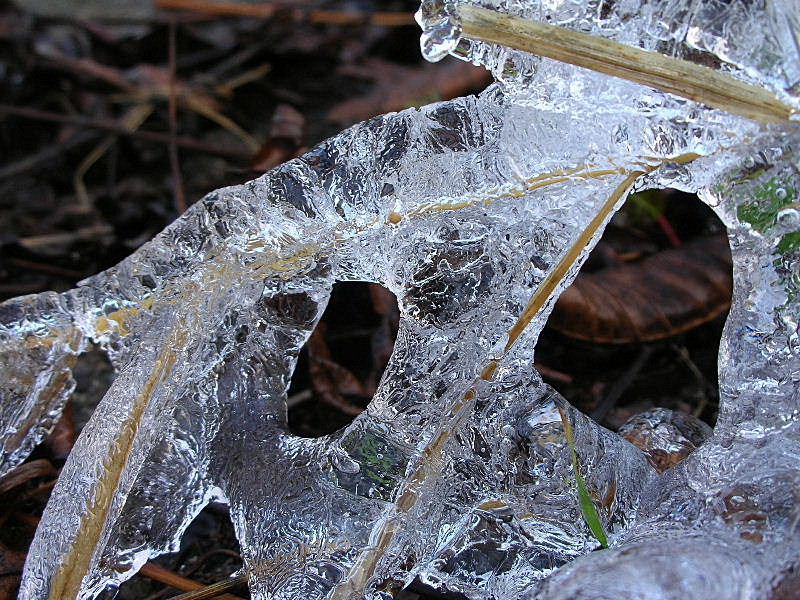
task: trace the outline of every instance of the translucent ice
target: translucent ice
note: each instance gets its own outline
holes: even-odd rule
[[[485,44],[459,41],[454,7],[431,5],[421,10],[429,56],[449,51],[492,67],[500,81],[480,95],[391,114],[357,125],[253,182],[213,192],[127,260],[65,293],[19,298],[0,305],[0,345],[3,363],[0,414],[5,469],[19,462],[48,429],[71,388],[69,363],[90,340],[105,346],[119,373],[66,463],[31,548],[22,586],[21,598],[90,598],[131,576],[149,557],[175,549],[186,526],[211,498],[229,502],[255,599],[385,598],[414,579],[476,598],[762,598],[778,587],[800,558],[800,442],[797,419],[800,400],[800,233],[793,215],[800,192],[797,125],[762,125],[628,82]],[[609,216],[632,188],[670,186],[698,192],[729,227],[736,291],[720,354],[721,415],[713,436],[688,458],[659,476],[637,448],[573,410],[531,368],[535,342],[558,293],[569,284]],[[497,8],[713,65],[798,107],[798,6],[791,1],[594,2],[528,0],[496,4]],[[347,428],[325,438],[303,439],[287,433],[285,395],[298,353],[322,313],[334,280],[378,281],[398,295],[402,321],[392,358],[370,407]],[[572,423],[580,471],[612,547],[602,551],[582,516],[561,410]]]

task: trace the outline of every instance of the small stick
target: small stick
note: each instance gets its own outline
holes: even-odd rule
[[[306,14],[309,22],[316,24],[345,25],[352,25],[367,24],[386,27],[398,27],[414,25],[413,17],[408,12],[366,12],[362,13],[358,12],[331,10],[312,10]]]
[[[5,259],[6,263],[20,268],[33,270],[69,279],[73,279],[77,280],[83,278],[84,274],[78,271],[62,268],[57,266],[18,258],[10,257]]]
[[[607,414],[616,404],[619,399],[632,384],[654,352],[654,347],[649,345],[644,345],[640,352],[634,361],[615,382],[607,394],[598,404],[591,414],[591,418],[600,424]]]
[[[177,131],[177,104],[175,78],[176,72],[176,22],[170,19],[168,27],[168,70],[169,74],[168,99],[169,140],[168,149],[170,163],[173,179],[175,209],[181,214],[186,211],[187,206],[185,197],[176,141]]]
[[[158,143],[169,143],[170,135],[165,133],[139,130],[132,130],[120,122],[106,119],[97,119],[75,115],[67,115],[25,107],[0,104],[0,115],[12,115],[26,118],[88,127],[112,132],[119,135],[137,138]],[[252,152],[240,148],[208,143],[184,136],[176,136],[175,140],[178,146],[210,154],[234,158],[252,158]],[[62,151],[58,149],[54,152]]]
[[[305,402],[313,397],[313,392],[309,389],[307,389],[288,397],[286,403],[288,408],[292,408]]]
[[[183,592],[192,592],[206,589],[206,586],[198,582],[159,566],[153,563],[148,562],[140,569],[139,574]],[[237,596],[227,594],[219,596],[220,600],[243,600]]]
[[[294,2],[268,3],[252,3],[200,0],[156,0],[155,5],[160,10],[181,10],[213,16],[233,16],[266,19],[272,18],[279,11],[289,9],[295,18],[299,20],[306,19],[312,23],[321,24],[348,25],[368,24],[389,27],[409,26],[414,24],[413,17],[407,12],[370,12],[331,10],[309,10]]]
[[[66,231],[57,233],[26,237],[17,239],[17,243],[21,246],[29,250],[36,250],[44,246],[72,243],[76,241],[93,240],[113,234],[113,228],[108,225],[95,225],[71,231]]]
[[[116,140],[116,136],[111,135],[102,140],[80,163],[73,174],[73,183],[79,205],[85,210],[89,210],[92,203],[86,186],[83,179],[88,171],[112,146]],[[136,130],[150,115],[154,109],[152,105],[148,103],[132,106],[121,119],[123,126],[131,130]]]
[[[470,5],[462,5],[458,8],[464,38],[507,46],[639,83],[732,113],[765,123],[789,121],[796,109],[782,102],[770,91],[743,82],[709,68],[691,62],[636,48],[610,40]]]
[[[168,600],[203,600],[217,597],[230,590],[247,584],[248,578],[246,575],[236,577],[221,581],[201,588],[196,590],[187,592],[171,598]]]
[[[539,374],[543,377],[566,384],[570,384],[573,383],[573,378],[570,374],[562,372],[543,364],[535,362],[533,366]]]

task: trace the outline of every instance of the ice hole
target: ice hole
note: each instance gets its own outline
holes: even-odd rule
[[[338,282],[334,285],[329,303],[319,323],[301,352],[289,391],[288,406],[288,424],[290,432],[303,437],[319,437],[336,431],[347,425],[367,406],[373,395],[391,354],[397,331],[399,315],[397,301],[394,294],[379,284],[364,282]]]
[[[77,356],[71,370],[75,383],[75,388],[69,397],[51,433],[41,441],[31,454],[28,460],[34,460],[38,458],[45,458],[60,466],[67,457],[75,440],[92,415],[95,409],[108,390],[114,378],[114,370],[105,352],[91,344],[87,351]]]
[[[91,417],[98,404],[105,395],[112,383],[115,376],[115,372],[106,352],[92,344],[88,350],[78,356],[72,370],[73,377],[75,381],[75,388],[70,396],[62,419],[71,419],[75,434],[79,435],[83,428]]]
[[[672,189],[649,190],[632,195],[612,220],[572,286],[561,295],[537,347],[536,361],[544,378],[581,411],[635,443],[647,444],[643,430],[664,422],[680,431],[694,447],[708,437],[716,420],[719,396],[717,386],[717,357],[722,329],[729,308],[732,288],[731,259],[725,228],[718,216],[695,196]],[[664,464],[679,457],[663,458]]]
[[[92,345],[87,351],[77,357],[77,360],[72,370],[76,385],[70,399],[75,425],[76,433],[80,432],[91,416],[100,401],[105,395],[114,379],[115,373],[106,353],[97,346]]]

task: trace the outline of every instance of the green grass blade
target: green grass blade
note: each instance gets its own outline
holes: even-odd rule
[[[585,521],[592,533],[599,542],[602,548],[608,548],[608,543],[607,536],[598,512],[589,492],[585,482],[579,471],[579,466],[577,454],[575,450],[574,437],[572,427],[563,409],[558,407],[568,443],[570,448],[572,463],[577,485],[579,505]]]

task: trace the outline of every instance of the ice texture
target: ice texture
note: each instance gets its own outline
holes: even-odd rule
[[[176,549],[184,529],[209,500],[229,502],[253,598],[290,600],[388,598],[413,580],[472,598],[756,599],[785,588],[800,558],[800,330],[800,182],[797,123],[766,126],[632,83],[513,51],[459,40],[455,6],[429,2],[420,11],[427,54],[453,53],[492,67],[500,80],[481,94],[387,115],[357,125],[252,182],[212,192],[130,258],[68,291],[17,298],[0,305],[2,468],[12,468],[46,434],[72,387],[68,366],[90,341],[104,346],[118,373],[64,466],[29,553],[20,598],[89,599],[130,577],[148,558]],[[719,357],[721,412],[712,436],[689,457],[660,475],[640,450],[570,407],[532,368],[535,343],[557,296],[572,280],[610,215],[631,190],[667,186],[698,192],[728,227],[734,263],[734,298]],[[524,1],[490,6],[704,63],[767,89],[798,107],[800,12],[794,0]],[[362,280],[380,283],[396,294],[402,316],[393,355],[369,408],[346,428],[324,438],[306,439],[287,433],[285,398],[297,355],[325,307],[334,281]],[[610,548],[601,551],[581,512],[562,413],[574,428],[579,470],[609,538]],[[567,262],[566,276],[552,275]]]
[[[618,429],[619,435],[633,444],[644,452],[648,460],[659,472],[663,472],[688,456],[711,436],[712,428],[697,417],[687,413],[663,408],[655,408],[633,416]]]

